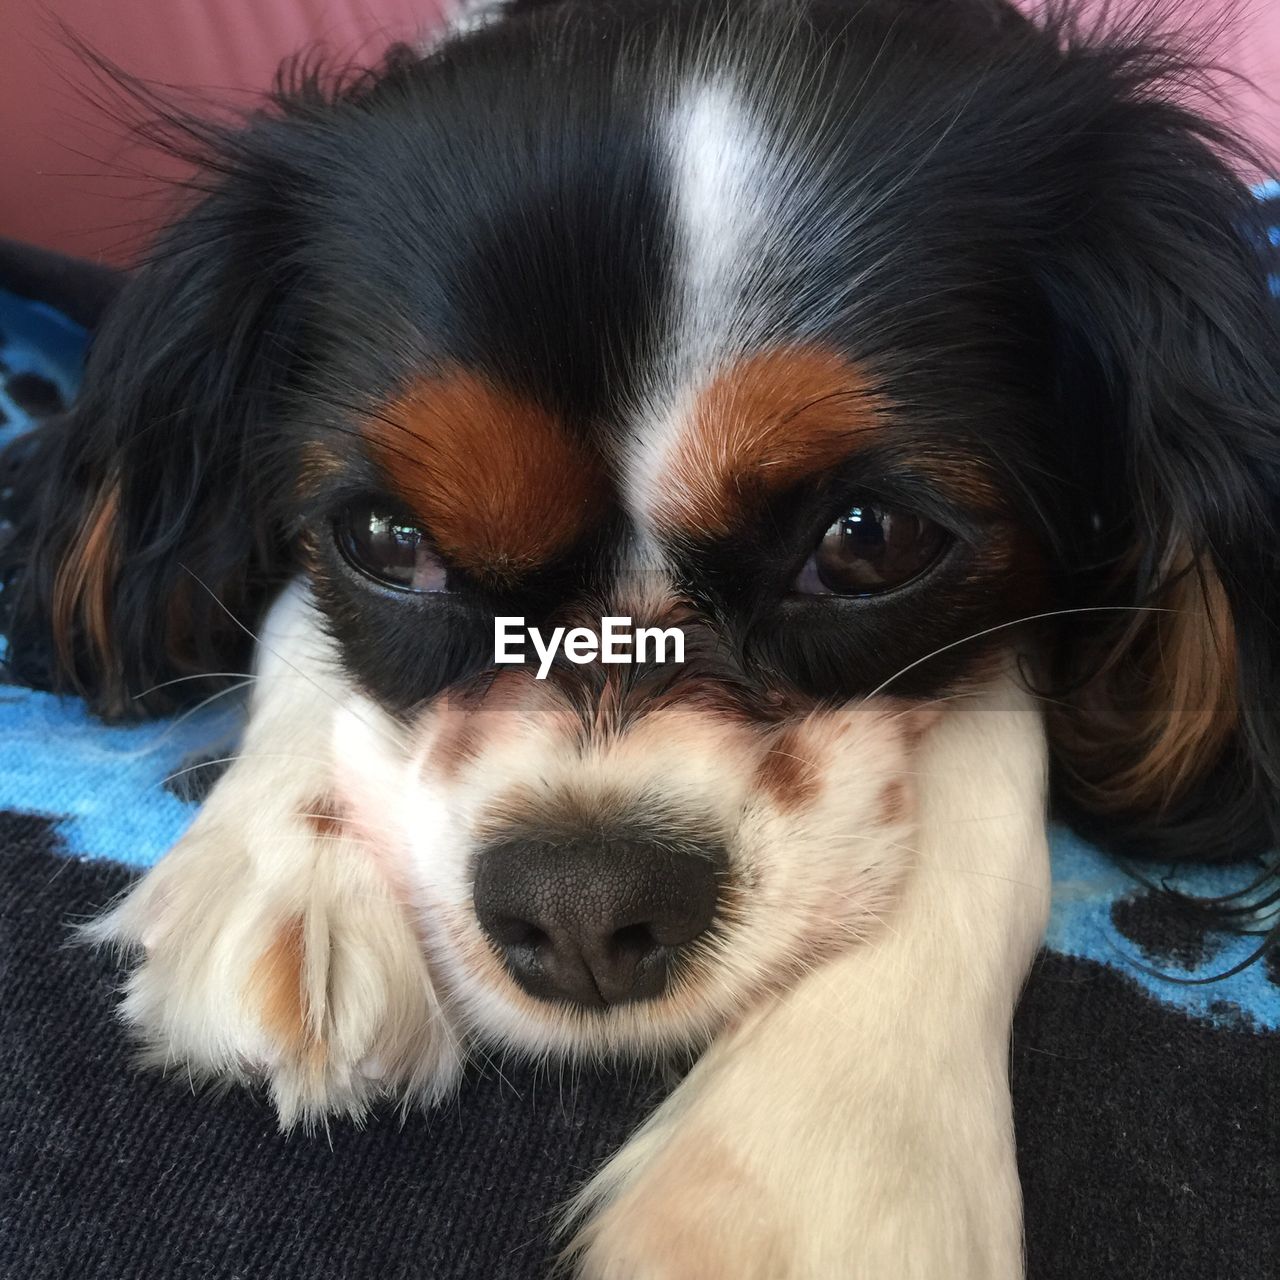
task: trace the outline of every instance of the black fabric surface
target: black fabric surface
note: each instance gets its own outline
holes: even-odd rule
[[[130,877],[121,866],[61,858],[46,820],[13,814],[0,816],[0,1274],[14,1280],[237,1277],[502,1280],[546,1275],[551,1214],[577,1182],[637,1124],[663,1090],[654,1077],[540,1078],[514,1064],[470,1078],[455,1101],[429,1116],[381,1114],[361,1130],[342,1122],[315,1136],[279,1134],[264,1099],[244,1091],[193,1093],[183,1078],[136,1070],[124,1032],[109,1015],[119,971],[111,957],[68,944],[68,923],[102,906]],[[1044,953],[1038,962],[1017,1018],[1013,1064],[1031,1279],[1274,1280],[1280,1255],[1279,1036],[1195,1023],[1153,1002],[1113,970]]]

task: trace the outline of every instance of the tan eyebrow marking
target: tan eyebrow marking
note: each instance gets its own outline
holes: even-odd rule
[[[882,406],[866,373],[838,353],[821,347],[787,347],[755,354],[720,372],[698,395],[690,418],[667,460],[667,473],[658,480],[655,522],[663,532],[723,535],[735,527],[767,493],[785,488],[809,474],[833,465],[849,451],[852,436],[877,426]]]
[[[604,507],[604,479],[599,460],[554,414],[534,402],[479,375],[457,368],[420,380],[363,423],[362,431],[395,493],[422,520],[446,557],[461,567],[502,580],[512,578],[568,549],[598,518]]]

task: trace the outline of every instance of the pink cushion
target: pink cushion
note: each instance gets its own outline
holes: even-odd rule
[[[124,129],[83,97],[85,90],[100,95],[89,72],[68,49],[56,23],[65,22],[83,41],[132,74],[178,86],[213,87],[224,100],[243,99],[243,91],[266,88],[281,58],[316,40],[340,53],[373,62],[393,41],[415,38],[439,21],[440,0],[162,0],[8,0],[2,5],[4,30],[0,52],[0,234],[75,253],[124,263],[148,233],[170,198],[154,175],[174,167],[125,138]]]

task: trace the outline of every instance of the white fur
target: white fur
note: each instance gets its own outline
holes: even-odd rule
[[[426,57],[448,40],[461,37],[493,24],[502,18],[509,0],[443,0],[437,21],[432,24],[430,31],[419,39],[416,46],[419,52]]]
[[[665,124],[663,146],[669,157],[676,229],[676,323],[652,374],[651,391],[637,412],[633,444],[626,461],[624,493],[635,496],[631,512],[652,565],[660,562],[649,518],[671,480],[669,460],[679,442],[697,395],[721,365],[739,355],[751,340],[763,338],[768,319],[757,311],[760,299],[752,297],[753,286],[764,286],[760,271],[777,232],[779,181],[777,163],[764,134],[728,72],[687,83],[678,89]]]
[[[814,293],[812,264],[832,240],[845,244],[851,227],[829,225],[815,213],[817,189],[832,180],[828,161],[795,131],[787,137],[778,126],[794,96],[777,60],[760,50],[755,66],[734,66],[711,40],[695,69],[670,89],[669,100],[656,103],[658,147],[667,158],[675,233],[672,261],[672,325],[650,359],[644,391],[631,412],[629,446],[620,462],[623,498],[639,537],[635,555],[640,568],[660,569],[664,561],[654,527],[653,511],[673,502],[678,508],[689,480],[673,462],[691,422],[699,394],[718,376],[747,355],[768,349],[778,341],[826,343],[831,319],[857,290],[857,281],[850,281],[839,305],[832,297]],[[828,126],[815,121],[814,130],[820,136]]]
[[[370,703],[343,722],[347,760],[356,761],[348,792],[365,828],[398,859],[419,907],[424,936],[434,940],[433,957],[439,979],[473,1031],[535,1054],[661,1050],[703,1041],[765,990],[778,986],[814,957],[874,935],[909,859],[910,820],[880,824],[874,817],[879,796],[907,765],[907,749],[893,720],[908,713],[889,699],[871,707],[852,707],[817,724],[827,779],[816,800],[790,815],[751,789],[753,774],[770,747],[768,736],[679,713],[655,716],[622,735],[604,732],[584,748],[558,726],[549,692],[533,689],[527,710],[494,714],[480,758],[450,783],[423,770],[440,731],[439,718],[428,713],[415,736],[419,742],[408,761],[396,761]],[[730,849],[730,873],[744,888],[734,922],[723,924],[705,962],[671,999],[618,1008],[590,1018],[524,997],[506,975],[476,972],[467,955],[488,949],[471,909],[471,861],[489,808],[515,793],[554,807],[565,800],[610,812],[629,798],[658,797],[672,811],[721,836]]]

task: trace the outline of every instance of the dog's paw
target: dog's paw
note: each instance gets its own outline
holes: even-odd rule
[[[380,1094],[434,1101],[455,1082],[460,1052],[439,1005],[419,940],[406,913],[361,841],[327,815],[233,814],[215,799],[184,839],[109,912],[84,930],[89,940],[123,946],[137,961],[126,982],[120,1014],[144,1043],[146,1060],[209,1080],[266,1080],[282,1125],[314,1122],[335,1113],[359,1117]]]
[[[791,1035],[786,1053],[766,1034],[714,1046],[692,1074],[581,1192],[569,1213],[579,1230],[562,1257],[582,1280],[829,1280],[836,1276],[873,1280],[1021,1280],[1021,1201],[1009,1127],[988,1083],[979,1083],[977,1105],[966,1094],[973,1081],[950,1082],[918,1062],[885,1060],[850,1063],[847,1070],[816,1071],[821,1045]]]
[[[649,1137],[640,1153],[624,1149],[588,1188],[582,1209],[590,1214],[564,1257],[580,1280],[829,1280],[833,1276],[886,1280],[1018,1280],[1022,1275],[1020,1246],[1009,1247],[1002,1227],[984,1239],[986,1213],[978,1201],[983,1197],[1008,1198],[1006,1188],[942,1187],[928,1169],[917,1169],[919,1186],[903,1186],[901,1157],[883,1171],[854,1167],[852,1153],[814,1149],[811,1130],[780,1134],[773,1161],[764,1161],[730,1129],[678,1122]],[[937,1192],[937,1199],[919,1193],[925,1185]]]
[[[790,1240],[790,1230],[803,1224],[790,1224],[767,1179],[762,1180],[737,1151],[734,1142],[696,1122],[687,1126],[660,1122],[637,1134],[589,1185],[573,1209],[586,1220],[564,1257],[581,1280],[760,1280],[807,1275]]]

